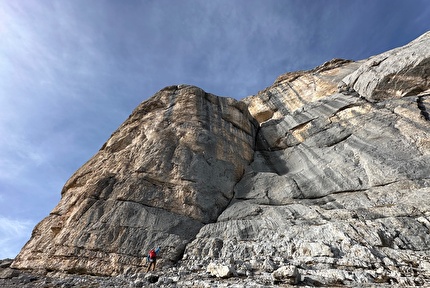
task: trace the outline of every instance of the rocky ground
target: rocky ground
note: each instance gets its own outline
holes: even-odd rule
[[[38,273],[10,268],[13,259],[0,260],[0,287],[7,288],[38,288],[61,287],[65,288],[74,287],[86,287],[90,288],[103,287],[390,287],[399,283],[394,282],[390,283],[356,284],[346,282],[342,283],[333,283],[326,285],[315,280],[301,275],[297,270],[289,271],[279,271],[271,273],[266,272],[244,275],[240,275],[235,271],[223,271],[223,266],[218,266],[214,265],[205,271],[201,270],[192,271],[181,267],[171,267],[164,270],[145,273],[145,267],[142,267],[142,273],[138,273],[129,275],[122,275],[115,277],[97,276],[73,274],[64,274],[56,272]],[[425,279],[421,279],[421,283],[414,283],[418,286],[425,285]],[[400,287],[411,287],[416,285],[408,285],[404,283]],[[279,276],[289,276],[283,278]]]
[[[13,260],[11,259],[0,260],[0,287],[8,288],[29,287],[35,288],[42,287],[46,288],[51,287],[264,287],[273,285],[274,283],[269,272],[265,277],[258,280],[251,277],[231,277],[223,279],[212,276],[210,273],[194,273],[176,268],[170,268],[165,271],[158,271],[145,273],[142,266],[142,273],[130,275],[123,275],[116,277],[108,277],[84,275],[54,273],[40,274],[14,269],[9,267]],[[285,284],[279,287],[287,287]]]

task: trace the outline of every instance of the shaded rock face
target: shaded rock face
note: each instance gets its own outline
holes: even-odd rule
[[[387,63],[397,63],[399,71],[368,71],[369,63],[381,55],[358,63],[341,60],[333,60],[310,71],[290,73],[280,76],[272,86],[244,100],[253,116],[260,122],[254,159],[237,185],[232,203],[220,216],[217,222],[204,226],[191,244],[187,246],[185,257],[190,263],[211,262],[209,258],[226,259],[238,267],[248,266],[248,270],[269,272],[296,267],[303,283],[327,285],[376,282],[416,285],[429,281],[430,241],[430,123],[426,113],[430,108],[430,95],[424,91],[428,90],[430,40],[426,37],[422,37],[407,46],[384,53],[383,57]],[[394,80],[374,85],[380,78],[397,73]],[[282,284],[282,277],[275,273],[273,277]],[[355,84],[349,87],[344,86],[354,78]],[[415,55],[415,58],[405,59],[406,54]],[[284,283],[292,283],[287,276]],[[407,78],[409,82],[398,82]],[[210,255],[202,258],[196,255]],[[270,259],[271,265],[264,264]]]
[[[333,285],[357,283],[386,283],[406,285],[421,285],[430,280],[430,126],[430,102],[430,38],[428,33],[407,45],[359,62],[335,59],[311,70],[288,73],[280,76],[271,87],[240,101],[214,96],[192,86],[174,86],[165,88],[139,106],[93,158],[77,171],[65,185],[60,202],[50,215],[37,225],[30,240],[15,259],[12,268],[41,269],[109,275],[139,270],[147,250],[154,245],[162,245],[161,265],[177,264],[186,271],[208,271],[221,266],[229,277],[243,276],[260,278],[269,273],[274,283]]]

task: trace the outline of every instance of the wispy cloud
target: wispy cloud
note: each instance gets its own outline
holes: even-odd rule
[[[31,230],[34,224],[32,221],[27,220],[15,219],[11,219],[0,215],[0,259],[9,258],[14,258],[19,252],[22,247],[29,238],[31,234]]]

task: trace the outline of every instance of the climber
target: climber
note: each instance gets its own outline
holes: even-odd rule
[[[157,254],[159,253],[160,249],[160,247],[159,247],[155,249],[151,249],[148,254],[147,258],[147,262],[149,262],[149,265],[147,269],[147,272],[149,272],[152,266],[152,271],[156,270],[155,269]]]

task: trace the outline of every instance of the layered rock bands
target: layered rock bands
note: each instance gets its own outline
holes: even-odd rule
[[[63,188],[61,201],[47,217],[35,227],[31,238],[14,261],[13,268],[102,275],[116,275],[141,271],[149,247],[162,246],[160,265],[166,267],[179,266],[194,273],[205,271],[219,277],[271,275],[273,283],[306,283],[326,285],[358,283],[394,283],[419,286],[430,280],[430,36],[428,32],[407,45],[358,62],[335,59],[312,70],[288,73],[279,77],[272,86],[240,101],[215,96],[193,86],[184,85],[167,87],[139,105],[96,154],[69,179]]]

